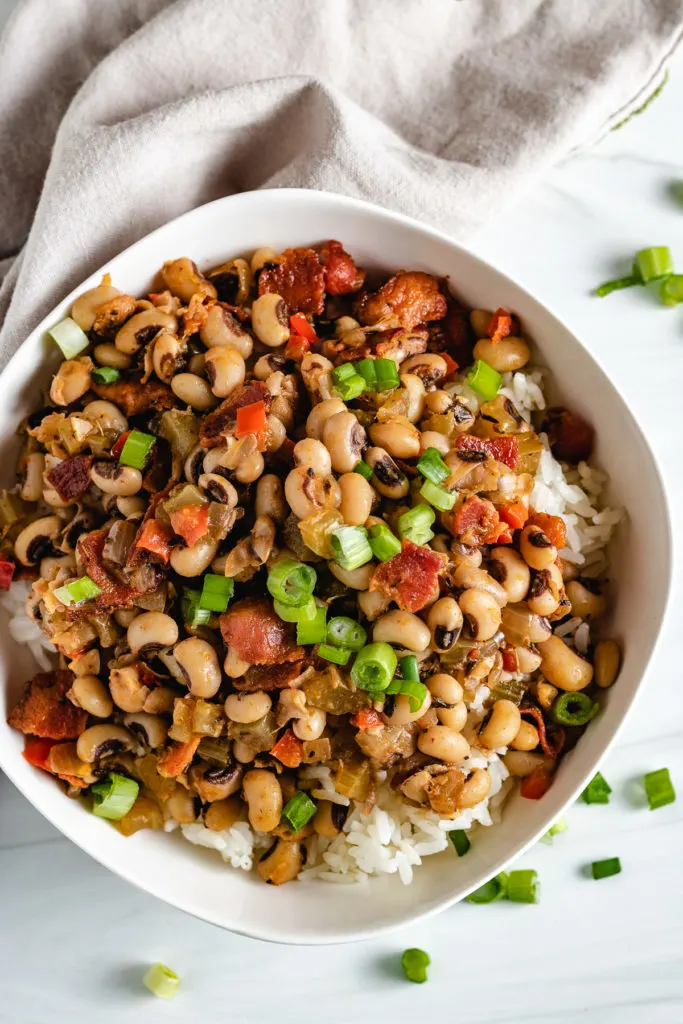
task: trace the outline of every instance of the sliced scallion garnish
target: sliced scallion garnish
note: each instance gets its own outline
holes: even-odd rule
[[[168,1000],[172,999],[177,993],[180,986],[180,979],[178,975],[168,967],[160,963],[156,963],[149,968],[143,979],[143,983],[154,996]]]
[[[71,359],[89,346],[89,338],[72,318],[67,317],[52,328],[48,330],[48,334],[58,345],[66,359]]]
[[[592,862],[591,867],[591,872],[593,879],[598,880],[621,873],[621,863],[618,857],[604,859],[600,861]]]
[[[677,799],[668,768],[664,768],[645,774],[643,781],[650,809],[654,810],[672,803]]]
[[[429,955],[424,951],[418,948],[406,949],[401,958],[401,964],[405,975],[408,980],[414,983],[425,983],[427,980],[427,969],[431,962]]]
[[[94,815],[111,820],[120,820],[129,812],[136,800],[139,790],[139,784],[134,780],[116,773],[110,773],[107,778],[93,785],[90,790],[94,798],[94,802],[92,810]]]

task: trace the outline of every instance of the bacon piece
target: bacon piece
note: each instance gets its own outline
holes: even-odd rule
[[[291,687],[304,670],[305,663],[304,660],[275,665],[254,665],[250,667],[244,676],[237,678],[232,681],[235,689],[241,692],[250,693],[260,691],[271,692]]]
[[[88,716],[87,712],[75,706],[67,699],[66,694],[70,688],[74,677],[72,671],[60,670],[55,672],[39,673],[26,683],[24,694],[9,714],[8,721],[9,725],[26,734],[54,740],[76,739],[86,728]]]
[[[178,404],[176,397],[168,386],[158,381],[150,380],[146,382],[120,380],[116,382],[105,384],[92,381],[91,388],[98,396],[115,404],[129,417],[172,408]]]
[[[253,380],[248,383],[235,388],[227,398],[214,410],[205,417],[201,425],[200,442],[203,447],[208,448],[224,444],[225,440],[225,433],[231,431],[236,425],[237,409],[262,401],[265,405],[266,414],[273,399],[264,382]]]
[[[420,271],[401,271],[392,277],[374,293],[363,293],[356,302],[356,314],[363,325],[373,325],[382,321],[388,327],[399,327],[412,328],[421,323],[441,319],[446,315],[447,307],[446,299],[441,292],[439,282],[435,277]]]
[[[290,624],[283,622],[275,612],[271,601],[265,597],[258,598],[246,598],[236,603],[226,612],[220,616],[220,628],[225,643],[234,649],[239,657],[251,665],[271,665],[302,660],[305,652],[302,647],[297,646],[293,638],[293,628]]]
[[[538,512],[531,510],[527,523],[539,527],[546,535],[555,547],[559,550],[565,547],[566,541],[566,527],[562,517]]]
[[[133,606],[138,598],[144,594],[156,589],[160,581],[159,576],[153,570],[149,575],[149,585],[141,589],[125,582],[105,568],[103,561],[103,551],[107,533],[106,529],[100,529],[84,535],[78,540],[78,553],[86,573],[101,589],[101,593],[94,599],[94,605],[103,610],[110,610],[114,608]],[[135,553],[134,544],[131,552]]]
[[[299,312],[316,315],[321,314],[324,309],[325,271],[316,252],[306,248],[286,249],[275,266],[266,265],[259,276],[259,295],[269,292],[277,293],[282,297],[291,313]]]
[[[492,543],[498,538],[501,526],[497,511],[491,501],[473,496],[466,500],[453,516],[453,533],[459,538],[461,542],[469,546],[478,546],[484,543]]]
[[[516,332],[519,328],[519,324],[516,317],[509,313],[504,308],[498,308],[494,314],[490,318],[486,328],[486,333],[493,343],[497,343],[504,338]]]
[[[365,271],[358,269],[352,257],[344,249],[341,243],[335,240],[330,240],[322,247],[321,256],[324,267],[325,288],[329,294],[337,296],[357,291],[362,287],[365,279]]]
[[[90,484],[90,467],[92,460],[91,456],[77,455],[64,459],[52,468],[46,476],[48,481],[57,492],[60,498],[65,501],[69,501],[77,497],[86,491]]]
[[[592,453],[594,444],[594,428],[580,416],[562,407],[556,407],[548,410],[543,429],[547,432],[553,453],[558,460],[574,464],[588,459]]]
[[[376,568],[370,583],[369,591],[378,591],[397,603],[398,607],[404,611],[417,612],[438,596],[439,590],[438,576],[444,567],[445,560],[443,556],[427,547],[418,545],[407,539],[402,542],[402,551]]]
[[[196,752],[202,737],[201,735],[194,735],[186,742],[173,742],[162,752],[158,759],[157,766],[158,774],[165,778],[176,778],[182,774],[190,764]]]
[[[521,716],[528,716],[533,719],[539,734],[540,744],[544,754],[555,759],[558,757],[564,746],[566,738],[565,730],[561,726],[547,724],[540,709],[532,705],[520,707]]]
[[[513,436],[498,437],[489,439],[476,437],[469,434],[460,434],[457,439],[455,446],[457,450],[477,451],[482,452],[493,459],[506,465],[511,469],[515,469],[519,456],[519,447],[517,439]]]

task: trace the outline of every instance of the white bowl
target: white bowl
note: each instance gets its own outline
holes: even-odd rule
[[[611,475],[610,501],[628,509],[629,523],[621,528],[613,562],[616,602],[609,630],[624,643],[624,662],[618,681],[606,697],[606,706],[573,752],[566,757],[548,794],[538,802],[512,796],[500,825],[480,830],[467,857],[459,860],[452,850],[427,858],[407,887],[394,875],[358,887],[309,882],[274,888],[224,864],[217,853],[200,849],[173,835],[146,831],[127,839],[65,797],[51,777],[29,766],[22,757],[23,737],[6,725],[6,717],[24,680],[36,669],[28,652],[10,638],[3,620],[0,662],[0,763],[7,774],[39,811],[86,852],[123,877],[177,907],[233,931],[268,940],[305,944],[322,944],[366,938],[443,909],[464,897],[528,848],[574,800],[613,741],[641,685],[663,618],[670,586],[672,553],[671,529],[663,485],[652,453],[623,399],[593,357],[554,315],[515,283],[441,234],[412,220],[365,203],[335,195],[299,190],[273,190],[236,195],[201,207],[158,229],[105,265],[117,286],[134,294],[145,292],[163,260],[189,255],[203,268],[266,244],[277,249],[338,238],[363,267],[420,269],[449,277],[454,291],[473,307],[509,307],[517,312],[555,377],[565,402],[596,425],[597,460]],[[67,314],[74,297],[100,280],[102,269],[85,281],[52,312],[26,340],[0,377],[0,463],[4,468],[4,485],[10,485],[18,442],[13,435],[21,418],[36,408],[39,388],[47,383],[58,358],[43,332]]]

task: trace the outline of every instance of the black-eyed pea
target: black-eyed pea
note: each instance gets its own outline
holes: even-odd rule
[[[269,515],[275,522],[282,524],[286,518],[287,511],[282,483],[279,477],[274,474],[265,474],[259,479],[256,487],[255,506],[256,516]]]
[[[515,750],[522,751],[531,751],[538,747],[540,740],[539,732],[533,724],[522,719],[519,730],[516,736],[509,745]]]
[[[392,457],[405,459],[414,458],[420,454],[420,433],[417,428],[404,417],[396,417],[385,421],[374,423],[370,428],[370,436],[374,445],[384,448]]]
[[[429,647],[431,636],[429,627],[415,614],[400,610],[392,610],[379,617],[373,626],[373,642],[384,642],[419,653],[425,651]]]
[[[526,777],[539,769],[544,769],[551,772],[556,766],[556,762],[551,758],[539,753],[523,751],[509,750],[503,757],[503,761],[511,776],[522,778]]]
[[[168,727],[161,715],[148,713],[144,711],[125,714],[123,720],[124,726],[141,739],[145,746],[153,750],[157,749],[165,744],[168,733]]]
[[[31,566],[36,564],[52,549],[52,545],[63,528],[62,520],[56,515],[50,515],[35,520],[22,529],[14,542],[14,553],[17,559],[22,565]]]
[[[177,693],[168,687],[159,686],[155,686],[146,698],[143,707],[144,711],[155,715],[172,713]]]
[[[619,645],[613,639],[605,639],[598,642],[595,649],[594,658],[595,682],[601,688],[608,688],[615,682],[620,667],[621,655]]]
[[[243,782],[243,794],[248,807],[248,819],[253,828],[261,832],[271,832],[279,823],[282,810],[282,790],[279,782],[274,773],[263,769],[253,769],[245,774]]]
[[[461,733],[456,732],[444,725],[435,725],[418,735],[417,745],[419,750],[428,757],[432,757],[449,764],[457,764],[463,762],[470,754],[470,745]]]
[[[71,317],[84,332],[90,331],[94,324],[97,311],[100,306],[121,294],[120,290],[111,285],[110,275],[103,275],[102,281],[99,285],[85,292],[76,299],[71,308]]]
[[[205,354],[205,365],[204,370],[214,395],[224,398],[244,382],[246,369],[244,360],[240,353],[229,347],[217,346],[207,350]]]
[[[552,631],[551,625],[547,618],[534,614],[522,603],[506,605],[502,610],[502,627],[507,643],[513,646],[525,646],[536,644],[548,639]]]
[[[149,688],[142,683],[137,667],[132,665],[112,669],[109,678],[109,691],[116,707],[127,712],[143,712],[145,701],[150,692]]]
[[[454,402],[453,397],[443,390],[438,389],[427,393],[425,400],[425,407],[428,412],[437,415],[444,415],[453,406]]]
[[[220,294],[221,300],[229,302],[237,307],[244,305],[248,300],[252,284],[252,274],[249,262],[242,258],[237,258],[214,267],[208,272],[207,276]]]
[[[287,435],[287,429],[282,421],[279,417],[269,413],[266,417],[266,426],[267,426],[264,450],[266,452],[274,452],[279,450],[283,445]]]
[[[316,708],[307,708],[304,714],[296,719],[293,723],[292,728],[294,733],[297,738],[303,741],[312,741],[320,738],[326,726],[326,712]]]
[[[113,343],[104,342],[95,346],[93,350],[93,359],[101,366],[110,366],[119,370],[127,370],[132,364],[132,357],[119,351]]]
[[[387,610],[391,602],[387,596],[377,591],[366,591],[358,593],[357,598],[358,604],[363,614],[370,622],[374,621]]]
[[[272,702],[270,697],[266,692],[258,691],[254,693],[240,693],[230,694],[225,700],[225,713],[230,721],[242,724],[249,724],[257,721],[262,718],[270,711]]]
[[[175,788],[165,802],[164,808],[169,819],[177,822],[181,824],[188,824],[194,822],[196,818],[194,795],[180,784],[176,784]]]
[[[295,879],[304,863],[301,843],[296,840],[287,840],[280,837],[271,848],[263,854],[256,866],[257,873],[267,884],[280,885]]]
[[[346,405],[341,399],[335,398],[330,398],[322,401],[316,404],[308,416],[306,423],[306,432],[308,436],[322,441],[324,425],[331,417],[339,413],[346,412]]]
[[[114,342],[116,349],[126,355],[132,356],[143,347],[151,343],[161,331],[175,334],[178,325],[176,317],[159,309],[153,307],[137,313],[124,323],[117,333]]]
[[[365,431],[352,412],[345,411],[337,413],[328,419],[324,424],[322,432],[322,440],[329,453],[334,470],[338,473],[351,472],[361,458],[367,442]]]
[[[121,515],[127,518],[138,518],[146,511],[147,504],[144,498],[136,496],[116,496],[115,501],[117,509]]]
[[[242,326],[237,318],[223,305],[217,303],[210,308],[205,320],[199,331],[201,340],[207,349],[220,346],[232,349],[237,352],[245,359],[251,356],[253,348],[253,339],[247,330]]]
[[[338,480],[341,496],[339,510],[346,524],[352,526],[363,525],[371,514],[373,505],[376,497],[376,493],[370,484],[360,473],[351,472],[341,475]]]
[[[103,399],[98,399],[87,404],[82,411],[81,415],[90,422],[104,431],[111,431],[119,435],[128,429],[128,420],[117,406],[113,403]]]
[[[509,336],[495,342],[487,338],[478,340],[474,347],[473,355],[476,360],[482,360],[499,373],[515,372],[521,369],[529,362],[531,354],[528,344],[520,337]]]
[[[538,571],[549,568],[555,561],[557,557],[557,550],[555,546],[541,528],[530,523],[524,527],[520,537],[520,552],[529,567]]]
[[[335,562],[330,560],[328,566],[333,575],[341,582],[350,589],[363,592],[368,590],[376,565],[374,562],[369,562],[364,565],[352,570],[344,569]]]
[[[129,730],[111,723],[103,723],[88,728],[79,735],[77,742],[77,753],[80,760],[92,763],[110,755],[134,750],[136,746],[136,740]]]
[[[328,800],[320,800],[316,813],[313,819],[313,826],[316,833],[326,838],[333,838],[341,833],[349,812],[349,808],[332,802]]]
[[[341,500],[341,493],[338,483],[332,475],[326,476],[321,476],[309,468],[295,467],[288,475],[285,481],[285,497],[294,515],[301,519],[321,510],[337,508]]]
[[[501,585],[509,602],[517,603],[525,599],[529,588],[531,578],[529,567],[522,557],[513,549],[507,546],[500,546],[492,549],[489,556],[488,570],[490,575]]]
[[[522,720],[519,708],[512,701],[505,699],[499,699],[494,703],[489,716],[479,734],[479,741],[484,747],[493,750],[508,746],[515,738],[519,732]]]
[[[206,699],[215,696],[221,684],[221,671],[214,648],[205,640],[195,637],[191,637],[175,645],[173,655],[184,677],[189,690],[192,696]]]
[[[228,798],[237,793],[241,786],[243,775],[243,768],[232,760],[229,764],[219,766],[204,764],[197,764],[190,769],[189,776],[191,786],[197,793],[202,801],[206,803],[212,803]]]
[[[538,681],[536,688],[536,694],[539,705],[546,710],[550,708],[552,704],[558,695],[558,689],[551,684],[544,681]]]
[[[312,469],[315,473],[326,476],[332,473],[332,466],[330,454],[326,446],[321,441],[309,437],[297,442],[294,446],[292,453],[294,465]]]
[[[443,357],[434,353],[424,353],[410,357],[401,363],[401,371],[418,376],[426,389],[434,387],[447,375],[448,365]]]
[[[387,698],[383,717],[386,723],[393,726],[402,726],[419,720],[431,706],[432,699],[430,691],[426,690],[422,704],[414,711],[409,698],[407,694],[399,694],[393,697],[393,702],[389,704],[392,698]]]
[[[183,302],[186,306],[194,295],[198,295],[202,297],[216,299],[217,295],[215,286],[201,274],[196,264],[188,258],[179,258],[164,263],[161,269],[161,273],[166,287]]]
[[[470,314],[470,324],[477,339],[483,339],[488,337],[487,329],[490,321],[493,315],[491,311],[479,309],[473,309]]]
[[[57,405],[69,405],[76,401],[87,392],[91,384],[90,371],[93,365],[88,357],[66,360],[62,362],[52,380],[50,390],[50,398]]]
[[[244,817],[245,805],[237,796],[229,796],[229,797],[213,802],[209,806],[204,812],[204,825],[211,830],[220,832],[229,828]]]
[[[157,336],[152,345],[152,366],[157,377],[165,383],[169,383],[182,364],[184,351],[184,347],[174,334],[163,332]]]
[[[90,467],[90,477],[93,484],[106,494],[120,496],[131,496],[137,494],[142,486],[142,473],[138,469],[116,462],[96,461]]]
[[[468,712],[467,707],[464,701],[460,701],[449,707],[441,707],[437,708],[437,717],[440,723],[456,732],[462,732],[467,724]]]
[[[231,678],[238,678],[244,675],[250,666],[250,663],[240,658],[234,648],[230,647],[227,651],[223,666],[225,673]]]
[[[594,620],[602,618],[606,611],[606,600],[599,581],[585,578],[579,578],[567,582],[566,587],[566,592],[571,605],[571,615],[586,620]]]
[[[250,267],[252,275],[256,275],[266,264],[270,263],[277,262],[278,256],[277,252],[270,247],[261,247],[255,250],[250,260]]]
[[[238,502],[238,497],[237,492],[231,482],[225,477],[217,473],[204,473],[199,476],[198,485],[211,499],[224,505],[229,509],[235,508]]]
[[[484,768],[477,768],[472,771],[466,780],[462,788],[455,798],[456,809],[461,810],[476,806],[484,800],[488,796],[491,786],[491,780],[489,771]]]
[[[435,431],[423,431],[420,435],[420,453],[424,453],[427,449],[432,448],[436,449],[441,455],[447,455],[450,450],[450,443],[446,436]]]
[[[282,297],[271,291],[258,297],[253,303],[251,312],[252,322],[252,328],[258,339],[267,346],[275,348],[283,345],[288,341],[290,334],[287,307]]]
[[[436,706],[452,706],[457,704],[462,701],[464,692],[462,686],[452,675],[445,673],[437,673],[427,679],[427,685],[434,700]]]
[[[171,388],[176,397],[198,411],[207,411],[215,407],[217,399],[213,392],[209,383],[203,378],[194,373],[183,372],[174,375],[170,382]]]
[[[24,457],[21,464],[22,482],[20,494],[25,501],[35,502],[39,501],[43,493],[43,474],[45,470],[45,455],[41,452],[33,452]]]
[[[437,600],[430,608],[427,617],[427,623],[431,631],[431,646],[436,652],[444,653],[451,650],[455,645],[460,635],[463,623],[463,614],[456,600],[450,596],[446,596]]]
[[[137,654],[144,658],[163,648],[172,646],[177,642],[179,633],[178,625],[171,616],[161,612],[143,612],[134,616],[127,629],[127,643],[132,653]]]
[[[200,538],[191,548],[183,544],[173,548],[170,557],[170,563],[173,570],[183,577],[193,577],[201,575],[209,566],[216,555],[218,548],[218,542],[205,538]]]
[[[541,671],[548,681],[560,689],[571,692],[585,689],[592,682],[594,671],[592,665],[573,650],[560,638],[554,635],[538,644],[538,648],[541,655]]]
[[[562,576],[556,565],[552,565],[546,569],[532,572],[529,589],[526,600],[527,606],[533,613],[543,616],[553,616],[560,604],[562,589]]]
[[[536,671],[540,667],[541,661],[540,653],[534,648],[523,646],[516,646],[514,650],[517,662],[518,671],[524,674],[530,674]]]
[[[73,682],[67,696],[72,703],[86,711],[94,717],[106,719],[112,714],[114,705],[108,689],[95,675],[77,675]]]
[[[497,601],[487,592],[477,589],[468,589],[461,594],[458,602],[470,634],[474,640],[485,641],[491,639],[501,626],[501,608]]]
[[[380,447],[372,447],[367,449],[364,455],[364,460],[373,470],[371,482],[380,495],[394,500],[398,500],[406,496],[409,490],[409,482],[407,477],[399,468],[386,450]]]

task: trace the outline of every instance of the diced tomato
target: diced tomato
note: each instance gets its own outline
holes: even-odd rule
[[[16,567],[14,563],[6,560],[0,560],[0,590],[6,591],[10,589],[10,585],[12,581],[13,575]]]
[[[520,503],[513,503],[498,507],[498,513],[501,520],[513,528],[513,530],[520,529],[524,526],[530,514],[524,504]]]
[[[171,526],[174,532],[184,540],[187,545],[191,547],[207,533],[209,513],[208,506],[197,504],[183,506],[170,513]]]
[[[52,739],[30,736],[26,737],[24,749],[22,753],[24,758],[32,765],[48,771],[48,758],[50,750],[58,741]]]
[[[285,347],[284,352],[285,357],[299,363],[301,362],[310,349],[311,343],[304,337],[293,333],[290,338]]]
[[[522,779],[520,790],[521,796],[527,799],[538,800],[547,792],[551,784],[551,777],[549,772],[543,766],[535,769],[531,774]]]
[[[536,512],[532,510],[529,516],[528,524],[537,526],[543,531],[554,546],[559,550],[565,547],[566,539],[566,527],[563,519],[559,516]]]
[[[318,338],[313,327],[307,319],[302,313],[297,313],[290,316],[289,321],[291,331],[295,334],[305,339],[311,344],[317,342]]]
[[[127,438],[129,437],[130,431],[124,431],[117,439],[112,447],[111,452],[112,456],[116,459],[119,459]]]
[[[296,737],[291,729],[288,729],[270,751],[270,754],[276,758],[287,767],[292,768],[298,768],[303,760],[303,743]]]
[[[459,369],[459,365],[450,355],[445,352],[439,353],[446,363],[447,365],[447,370],[446,377],[450,377]]]
[[[375,709],[363,709],[351,717],[351,723],[356,727],[362,730],[376,730],[384,727],[384,723],[380,714]]]
[[[500,523],[496,509],[488,499],[482,499],[476,496],[472,496],[466,500],[453,517],[452,528],[454,534],[469,546],[478,546],[484,543],[493,543],[488,538],[493,537],[497,539],[501,532]]]
[[[155,519],[148,519],[142,526],[136,542],[136,547],[158,556],[165,565],[168,561],[170,556],[169,541],[173,534],[173,530],[167,524]]]
[[[500,308],[491,316],[486,328],[486,333],[493,343],[497,342],[508,336],[512,333],[513,327],[514,317],[504,309]]]
[[[516,672],[518,668],[517,655],[513,648],[507,647],[502,649],[503,669],[509,672]]]
[[[519,447],[516,437],[508,436],[492,438],[481,438],[468,434],[460,434],[455,445],[456,450],[475,451],[484,453],[489,457],[506,465],[511,469],[515,469],[519,456]]]
[[[259,434],[266,430],[266,410],[264,401],[259,401],[249,405],[243,406],[237,409],[236,416],[236,436],[240,438],[249,434]]]

